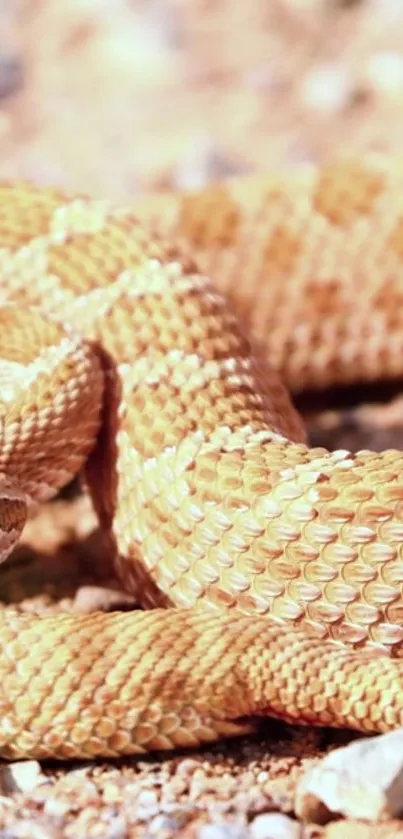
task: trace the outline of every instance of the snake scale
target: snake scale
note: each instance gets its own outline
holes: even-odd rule
[[[0,549],[5,559],[24,525],[29,505],[51,497],[78,472],[83,472],[122,584],[136,595],[144,609],[127,613],[37,616],[4,608],[0,618],[0,753],[5,758],[113,756],[196,745],[251,731],[257,717],[269,715],[304,724],[347,726],[366,732],[383,732],[403,723],[403,454],[396,451],[352,453],[309,448],[301,421],[286,391],[402,376],[403,370],[403,168],[399,162],[372,155],[360,160],[347,158],[285,174],[231,180],[195,193],[142,197],[135,210],[20,183],[0,186]]]

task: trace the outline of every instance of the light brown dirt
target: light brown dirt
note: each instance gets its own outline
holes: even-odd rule
[[[0,9],[0,177],[27,178],[105,196],[134,200],[139,192],[163,186],[193,186],[227,174],[320,160],[329,152],[345,148],[400,149],[403,137],[403,6],[399,0],[272,0],[223,0],[219,3],[195,0],[24,0],[17,4],[9,0]],[[293,817],[293,794],[298,777],[315,760],[336,745],[350,741],[352,734],[310,731],[267,722],[256,736],[196,753],[105,764],[43,767],[44,776],[29,792],[0,792],[0,836],[57,839],[171,836],[232,839],[249,836],[257,815],[278,810]],[[86,500],[71,497],[48,506],[32,519],[14,559],[0,571],[0,598],[21,604],[21,608],[46,610],[129,607],[127,599],[117,593],[108,580],[108,559]],[[402,447],[401,402],[388,403],[391,394],[343,393],[341,412],[331,396],[318,403],[305,400],[313,440],[332,447],[373,448]],[[339,820],[323,828],[304,826],[301,837],[380,839],[403,836],[403,822],[378,825]],[[371,396],[387,400],[374,406]],[[367,404],[355,407],[359,396]]]

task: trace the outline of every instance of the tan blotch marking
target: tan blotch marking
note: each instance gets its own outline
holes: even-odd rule
[[[341,226],[347,226],[359,216],[370,214],[374,209],[375,205],[385,186],[385,175],[382,170],[356,160],[348,161],[344,160],[321,168],[318,172],[318,177],[313,199],[314,209],[325,216],[334,224]]]
[[[178,231],[180,236],[184,236],[190,243],[201,249],[213,247],[229,247],[236,241],[242,219],[240,208],[224,186],[211,186],[199,194],[189,194],[182,197],[178,222]]]

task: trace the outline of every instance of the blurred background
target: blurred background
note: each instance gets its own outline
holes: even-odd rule
[[[403,0],[0,0],[0,177],[26,178],[117,199],[130,198],[145,190],[170,187],[192,187],[226,175],[319,161],[329,154],[347,149],[400,150],[403,139]]]

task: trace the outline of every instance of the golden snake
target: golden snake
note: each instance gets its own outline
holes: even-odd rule
[[[272,715],[307,724],[350,726],[363,731],[384,731],[402,724],[403,704],[403,454],[395,451],[350,453],[310,449],[280,377],[293,389],[398,376],[403,372],[403,171],[398,162],[375,157],[360,161],[346,160],[284,176],[236,180],[193,194],[143,197],[135,211],[21,184],[3,185],[0,191],[1,362],[0,367],[0,545],[6,557],[24,524],[27,504],[47,499],[82,468],[122,582],[150,610],[111,614],[34,616],[4,609],[0,622],[0,753],[7,758],[109,756],[199,744],[249,731],[257,715]]]

